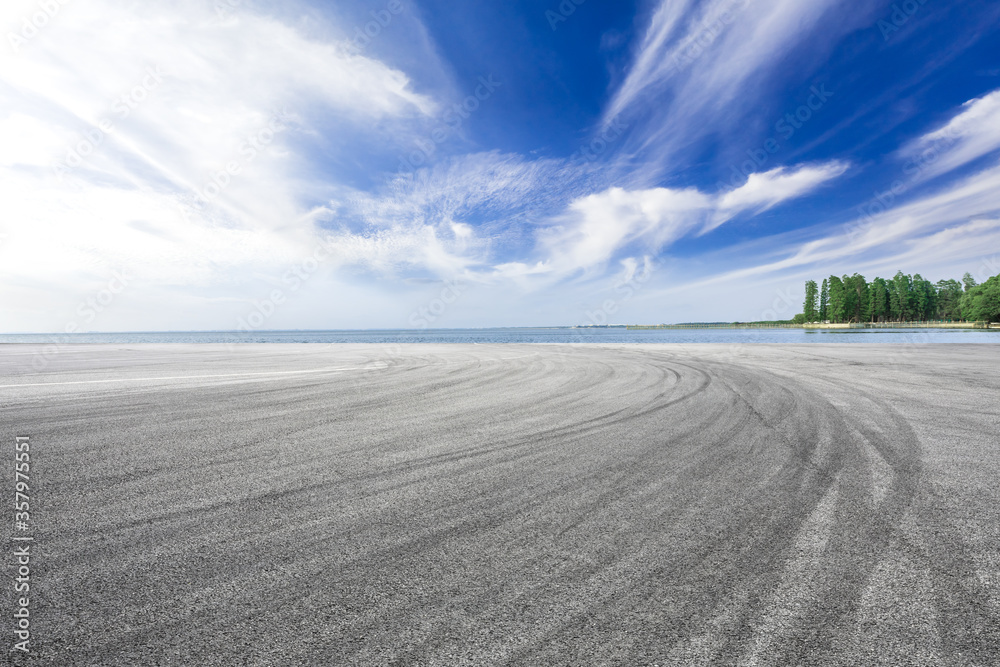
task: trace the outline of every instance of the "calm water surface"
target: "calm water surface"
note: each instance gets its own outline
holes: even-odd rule
[[[47,343],[70,344],[101,343],[124,344],[149,343],[476,343],[715,343],[723,344],[744,343],[783,344],[818,343],[873,343],[896,344],[933,343],[1000,343],[1000,330],[908,329],[890,330],[878,329],[824,330],[780,329],[670,329],[652,330],[545,328],[497,328],[493,329],[384,330],[217,332],[147,332],[60,334],[0,334],[0,343]]]

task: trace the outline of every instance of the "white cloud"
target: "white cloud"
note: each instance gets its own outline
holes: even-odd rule
[[[630,191],[615,187],[603,192],[578,199],[571,204],[562,224],[544,232],[540,239],[541,249],[553,258],[553,270],[560,274],[566,274],[603,265],[619,251],[638,240],[655,250],[679,238],[705,219],[711,208],[712,197],[694,189],[677,190],[666,188]]]
[[[766,276],[806,270],[817,275],[825,271],[836,273],[871,268],[889,274],[896,270],[940,266],[944,257],[955,265],[963,261],[978,260],[1000,246],[1000,166],[994,166],[950,185],[942,191],[888,210],[861,222],[837,226],[832,233],[826,233],[810,240],[774,248],[771,253],[780,257],[767,263],[735,268],[683,286],[677,289],[696,289],[715,284],[734,284]],[[740,256],[740,247],[725,250],[729,256]],[[772,246],[782,242],[780,237],[767,240]]]
[[[643,253],[660,250],[697,229],[708,230],[746,210],[762,210],[806,194],[846,171],[847,164],[836,162],[777,170],[755,175],[742,187],[716,196],[693,189],[656,188],[636,190],[613,188],[568,199],[562,212],[547,220],[543,227],[530,217],[539,201],[551,198],[551,190],[560,190],[564,199],[587,185],[575,171],[557,161],[527,161],[512,155],[485,153],[447,160],[433,168],[421,170],[412,178],[401,178],[380,195],[344,190],[323,216],[340,251],[338,262],[383,275],[395,275],[412,270],[445,279],[457,277],[476,282],[495,283],[511,282],[520,288],[531,289],[558,281],[579,271],[600,270],[635,243]],[[498,217],[496,227],[482,217],[494,214]],[[474,226],[466,218],[473,213],[480,219]],[[517,225],[523,214],[525,225]]]
[[[0,121],[0,167],[9,167],[17,165],[27,165],[37,167],[51,167],[51,155],[56,154],[70,142],[72,135],[68,132],[60,132],[36,119],[16,111]]]
[[[765,172],[751,174],[745,184],[722,195],[717,204],[719,209],[703,230],[703,233],[714,229],[742,211],[752,209],[756,212],[762,212],[784,201],[807,194],[821,185],[843,174],[850,165],[845,162],[834,161],[814,166],[804,166],[794,170],[782,167]]]
[[[951,171],[1000,149],[1000,90],[996,90],[982,97],[968,101],[962,106],[961,111],[942,127],[918,138],[903,149],[903,153],[910,161],[910,170],[919,170],[919,180],[926,180]]]
[[[814,32],[821,26],[825,33],[821,41],[830,40],[841,31],[849,28],[846,22],[821,21],[830,9],[838,4],[832,0],[777,0],[760,4],[746,0],[715,0],[698,4],[662,0],[654,13],[649,27],[627,76],[603,114],[606,123],[655,96],[662,111],[655,114],[645,128],[644,144],[655,143],[661,156],[669,158],[672,151],[709,126],[717,128],[721,118],[739,116],[785,56],[809,38],[816,42]],[[661,95],[668,88],[671,95]]]
[[[719,321],[788,318],[801,311],[804,280],[858,272],[870,280],[877,276],[890,277],[899,270],[919,274],[932,281],[958,277],[970,270],[980,281],[1000,271],[1000,167],[995,167],[963,180],[951,188],[881,214],[860,229],[848,224],[829,228],[820,227],[772,236],[701,255],[694,261],[679,257],[671,260],[673,279],[659,280],[645,288],[634,305],[637,309],[660,314],[654,321]]]
[[[339,242],[352,249],[348,263],[380,273],[393,274],[405,270],[430,273],[444,279],[475,273],[481,281],[494,256],[520,251],[529,239],[528,218],[540,201],[568,198],[578,189],[573,182],[576,176],[557,160],[527,161],[515,155],[490,152],[473,154],[443,160],[433,167],[422,169],[411,175],[401,174],[387,187],[374,193],[343,189],[332,203],[327,220]],[[493,278],[521,273],[514,262],[504,269],[488,269]]]
[[[46,310],[33,296],[41,285],[71,290],[99,281],[108,268],[130,267],[149,286],[184,285],[206,287],[249,281],[257,273],[277,270],[307,255],[321,235],[308,211],[318,192],[330,189],[315,172],[299,141],[322,122],[324,130],[383,138],[375,133],[424,122],[438,110],[436,101],[416,91],[406,75],[370,57],[306,37],[290,25],[241,7],[221,19],[209,3],[183,0],[149,4],[97,0],[62,4],[58,13],[15,49],[5,39],[0,64],[0,196],[5,206],[1,232],[6,233],[0,282],[14,287],[7,307],[27,313]],[[5,4],[0,23],[19,35],[23,19],[38,10],[36,2]],[[358,251],[349,245],[341,254],[346,257]],[[435,261],[433,246],[424,251]]]
[[[606,115],[608,122],[623,111],[646,89],[667,77],[673,70],[674,59],[670,55],[676,55],[677,48],[669,49],[670,38],[675,35],[683,18],[689,9],[690,0],[680,0],[676,2],[661,2],[653,14],[634,63],[631,68],[628,75],[609,106]]]
[[[838,43],[852,31],[870,26],[877,8],[860,0],[779,0],[756,2],[749,0],[710,0],[696,3],[660,0],[625,76],[605,108],[602,118],[605,127],[616,121],[629,123],[629,131],[615,150],[614,167],[628,175],[619,181],[635,188],[648,187],[676,179],[678,165],[706,159],[702,149],[708,144],[723,170],[746,160],[745,147],[775,136],[774,123],[809,100],[812,123],[828,124],[820,110],[828,97],[838,95],[836,86],[826,89],[816,72]],[[787,110],[789,86],[799,86],[800,92]],[[814,96],[813,85],[825,92]]]
[[[555,322],[582,312],[593,287],[608,280],[609,265],[623,282],[648,271],[649,257],[686,236],[710,231],[743,213],[756,213],[810,193],[848,169],[842,161],[775,169],[751,175],[743,186],[717,195],[691,188],[647,187],[664,181],[644,173],[641,154],[610,166],[611,154],[583,166],[490,151],[446,158],[450,146],[434,144],[432,166],[368,191],[315,166],[312,156],[322,152],[325,165],[365,160],[365,152],[340,142],[360,138],[392,156],[431,136],[429,127],[442,108],[425,86],[449,79],[435,58],[421,59],[419,90],[411,76],[374,57],[392,51],[389,38],[360,52],[314,38],[319,32],[348,37],[354,26],[325,26],[307,36],[293,24],[240,7],[221,18],[210,2],[179,0],[145,4],[113,0],[67,2],[37,35],[0,55],[0,199],[6,203],[0,226],[0,283],[5,291],[5,312],[23,328],[60,327],[80,294],[92,293],[117,269],[135,276],[120,310],[96,328],[175,328],[170,308],[185,322],[224,326],[322,243],[327,257],[307,287],[309,298],[288,306],[270,324],[277,326],[405,326],[409,297],[436,278],[459,278],[473,285],[462,303],[493,320],[449,320],[449,325],[518,322],[524,302],[537,321]],[[696,140],[700,131],[733,128],[793,50],[828,31],[828,41],[843,33],[850,20],[826,15],[834,0],[768,2],[666,0],[659,4],[629,74],[606,109],[608,121],[641,106],[651,117],[636,122],[635,134],[665,168],[678,164],[670,152]],[[938,194],[878,216],[870,227],[767,250],[781,257],[772,263],[730,271],[748,260],[730,263],[713,285],[880,255],[919,263],[944,243],[955,259],[995,242],[1000,174],[989,169]],[[1000,148],[998,92],[968,103],[948,125],[914,142],[913,150],[939,150],[933,173],[944,173]],[[37,0],[12,0],[0,10],[0,26],[17,31],[23,18],[37,10]],[[433,53],[428,36],[407,38]],[[670,281],[669,268],[657,267],[657,281]],[[373,175],[365,163],[356,182]],[[350,283],[355,273],[364,273],[364,285]],[[399,50],[397,63],[415,59]],[[53,164],[79,162],[56,172]],[[665,93],[656,106],[646,98]],[[537,288],[560,283],[551,293]]]
[[[543,232],[540,237],[541,251],[551,258],[550,267],[557,274],[567,274],[604,265],[618,253],[635,242],[646,250],[656,252],[700,227],[703,234],[746,210],[759,211],[807,194],[822,184],[843,174],[847,168],[847,163],[831,162],[792,169],[781,168],[752,176],[742,187],[713,196],[693,188],[684,189],[658,188],[632,191],[614,188],[575,200],[557,226]]]

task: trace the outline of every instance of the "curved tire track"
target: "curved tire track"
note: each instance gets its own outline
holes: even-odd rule
[[[988,345],[928,352],[918,366],[886,366],[887,348],[863,346],[744,347],[736,357],[718,346],[409,346],[359,347],[262,346],[227,355],[210,346],[81,348],[46,371],[51,380],[150,372],[176,376],[210,362],[213,373],[358,366],[358,372],[234,381],[204,379],[122,388],[112,384],[2,391],[4,417],[46,454],[38,463],[39,540],[37,664],[622,664],[854,664],[875,662],[958,665],[1000,662],[1000,584],[995,553],[997,522],[996,406],[989,401],[1000,382],[977,371],[986,363],[1000,366],[1000,352]]]

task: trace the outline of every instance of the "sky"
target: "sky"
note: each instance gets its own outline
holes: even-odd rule
[[[447,328],[788,319],[802,310],[804,280],[858,272],[870,279],[903,271],[934,281],[970,273],[981,281],[1000,272],[1000,8],[995,0],[648,0],[329,0],[268,2],[261,0],[5,0],[0,11],[0,304],[0,332]]]

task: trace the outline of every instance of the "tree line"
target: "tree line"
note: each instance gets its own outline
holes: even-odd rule
[[[948,321],[1000,321],[1000,274],[979,285],[969,273],[965,274],[961,282],[951,279],[931,283],[919,274],[907,275],[900,271],[891,279],[876,278],[869,283],[860,273],[842,277],[830,276],[819,285],[813,280],[807,281],[803,314],[795,319],[807,322],[886,322],[943,320]]]

